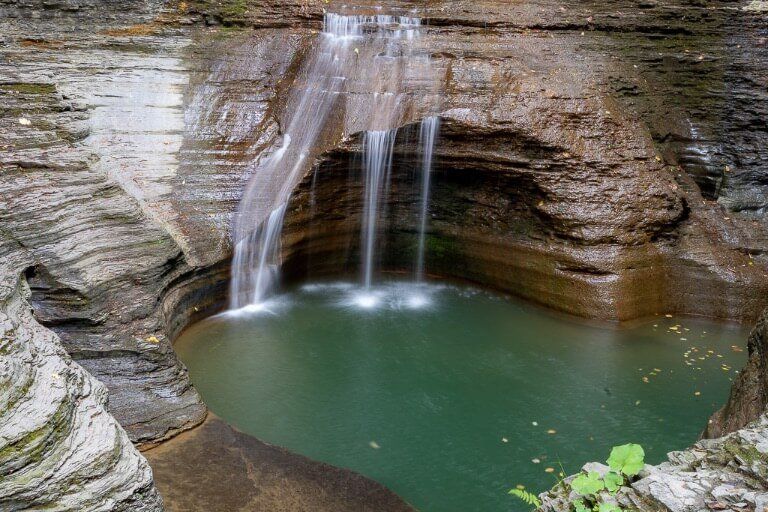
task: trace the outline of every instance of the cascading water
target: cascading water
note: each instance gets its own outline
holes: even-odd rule
[[[419,227],[419,233],[417,253],[416,278],[417,283],[423,282],[424,274],[425,242],[425,234],[426,230],[430,191],[430,182],[434,147],[439,126],[439,117],[435,116],[431,116],[423,119],[420,128],[421,170],[422,175],[421,186],[420,218]]]
[[[364,145],[365,195],[361,235],[362,245],[363,283],[366,289],[371,287],[374,260],[374,254],[376,246],[377,222],[382,201],[386,199],[381,192],[391,175],[392,159],[397,129],[381,131],[369,131],[365,133]]]
[[[414,17],[383,15],[345,15],[326,13],[318,44],[307,57],[290,92],[281,124],[285,127],[280,145],[270,153],[261,154],[251,169],[251,177],[242,197],[234,228],[234,250],[230,308],[235,309],[262,302],[270,293],[279,277],[280,259],[280,235],[291,192],[313,165],[318,155],[349,133],[364,131],[366,168],[371,187],[366,187],[366,211],[363,224],[363,263],[365,285],[370,286],[375,261],[377,216],[383,193],[381,187],[390,172],[395,134],[393,128],[405,122],[408,102],[413,101],[413,84],[409,95],[404,93],[404,83],[415,83],[417,88],[430,79],[428,56],[414,56],[403,46],[417,37],[420,20]]]

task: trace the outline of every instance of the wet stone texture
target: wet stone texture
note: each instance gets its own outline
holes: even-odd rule
[[[12,403],[43,408],[34,421],[55,418],[45,435],[12,405],[0,411],[0,461],[13,477],[0,479],[0,504],[13,510],[59,503],[58,510],[99,510],[103,499],[127,510],[156,510],[160,506],[144,461],[126,440],[149,446],[203,422],[206,410],[170,344],[182,326],[221,307],[227,287],[232,216],[254,165],[279,144],[282,114],[292,107],[287,92],[317,35],[324,9],[343,11],[341,4],[317,0],[253,2],[249,0],[191,1],[0,0],[0,280],[9,283],[0,311],[10,319],[0,352],[3,382],[29,384],[0,387]],[[765,11],[745,2],[695,2],[667,0],[592,2],[461,0],[423,2],[381,1],[387,10],[421,15],[426,26],[416,50],[430,54],[440,77],[442,128],[436,154],[427,242],[427,272],[435,276],[469,279],[560,310],[591,318],[627,320],[657,313],[688,313],[753,322],[768,301],[766,210],[766,121],[768,117]],[[286,277],[357,275],[361,195],[359,174],[360,134],[352,130],[327,145],[293,194],[282,239]],[[400,133],[386,220],[382,264],[387,271],[412,272],[417,220],[413,172],[418,152],[406,126]],[[708,475],[700,499],[728,503],[732,495],[720,488],[733,478],[748,495],[757,479],[721,438],[676,456],[662,471],[683,479],[691,471],[725,475],[719,485]],[[714,418],[709,433],[715,436],[754,421],[764,406],[763,378],[748,370],[722,413]],[[650,508],[679,499],[649,475],[635,492],[654,497]],[[728,439],[753,443],[758,451],[739,447],[764,462],[763,422]],[[50,379],[65,372],[68,391],[51,404]],[[764,373],[764,356],[752,336],[750,366]],[[414,109],[402,124],[415,127],[423,113]],[[85,429],[89,444],[70,441]],[[736,503],[758,506],[756,494]]]
[[[617,504],[625,509],[638,510],[681,512],[712,510],[761,511],[768,507],[768,417],[764,414],[747,427],[717,439],[700,441],[688,450],[668,454],[669,460],[657,466],[647,466],[630,487],[624,487],[614,498],[604,493],[603,500]],[[564,483],[541,495],[543,512],[562,512],[572,510],[571,502],[579,497],[568,486],[574,477],[568,477]],[[609,468],[600,464],[591,463],[584,466],[584,470],[605,473]]]
[[[725,406],[711,417],[703,436],[709,438],[715,438],[743,427],[758,418],[768,408],[768,310],[765,310],[751,333],[748,342],[748,347],[749,358],[746,366],[733,383],[729,399]]]
[[[168,512],[249,512],[254,511],[287,512],[372,512],[376,511],[407,512],[414,510],[386,488],[351,471],[312,461],[283,449],[265,443],[237,431],[219,419],[212,416],[200,427],[145,453],[154,470],[157,486],[166,499]]]

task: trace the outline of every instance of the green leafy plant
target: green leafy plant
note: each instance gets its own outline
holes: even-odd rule
[[[541,502],[538,497],[534,494],[518,488],[509,490],[509,494],[514,495],[527,504],[537,508],[541,506]]]
[[[615,494],[620,488],[624,483],[624,477],[620,474],[613,471],[609,471],[603,478],[603,480],[605,487],[611,494]]]
[[[638,474],[644,468],[644,450],[640,445],[632,443],[613,447],[607,461],[610,468],[602,477],[597,471],[582,472],[570,482],[570,487],[578,496],[571,504],[575,512],[623,512],[620,506],[603,500],[605,490],[611,496],[616,495],[624,485],[628,484],[630,479]],[[541,502],[535,494],[519,489],[513,489],[508,492],[531,506],[537,507],[541,506]]]
[[[573,504],[576,512],[591,512],[591,509],[588,507],[586,505],[582,499],[578,499],[573,501],[575,502],[571,503]]]
[[[625,445],[617,446],[613,448],[607,462],[612,470],[631,477],[636,475],[641,471],[644,466],[644,450],[639,444],[626,444]]]
[[[597,494],[605,488],[605,484],[598,472],[592,471],[588,473],[583,473],[579,475],[570,483],[573,490],[582,495],[590,495]]]

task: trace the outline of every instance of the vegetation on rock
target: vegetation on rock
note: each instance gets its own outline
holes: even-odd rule
[[[610,469],[602,475],[597,471],[592,470],[588,471],[584,470],[569,482],[562,480],[557,484],[566,487],[570,487],[570,508],[576,512],[619,512],[623,509],[617,504],[612,502],[612,498],[643,469],[645,453],[640,445],[631,443],[613,447],[607,462]],[[543,503],[536,495],[519,488],[509,490],[509,494],[515,496],[527,504],[538,508]]]

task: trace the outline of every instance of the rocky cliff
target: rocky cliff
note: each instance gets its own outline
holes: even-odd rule
[[[324,9],[342,9],[341,4],[310,0],[285,2],[191,1],[0,0],[0,200],[0,278],[4,284],[3,388],[10,406],[0,411],[0,467],[9,468],[0,481],[0,503],[17,508],[156,510],[160,506],[146,463],[127,441],[153,444],[202,422],[206,410],[169,343],[185,323],[219,308],[226,293],[232,217],[254,160],[278,142],[282,112],[292,108],[286,92],[315,39]],[[564,3],[551,0],[524,3],[463,1],[385,2],[388,9],[420,15],[427,26],[419,50],[430,54],[441,79],[443,129],[437,151],[427,268],[433,275],[474,280],[577,315],[618,321],[660,312],[689,313],[752,321],[766,304],[766,99],[764,12],[740,2],[629,1]],[[359,168],[347,166],[360,152],[360,134],[352,132],[324,148],[315,167],[294,192],[282,238],[287,276],[340,275],[356,267],[360,205]],[[408,271],[415,240],[414,189],[408,186],[408,170],[417,157],[406,130],[421,115],[415,111],[403,122],[386,230],[385,270]],[[109,388],[109,410],[124,430],[105,412],[106,391],[89,373]],[[31,422],[27,407],[41,409]]]
[[[639,9],[634,3],[583,3],[571,7],[556,3],[434,2],[425,5],[391,1],[391,11],[419,15],[428,26],[415,51],[429,53],[440,77],[442,130],[435,160],[427,269],[435,275],[470,279],[576,315],[624,321],[666,311],[754,321],[765,303],[765,227],[760,196],[764,128],[756,115],[765,105],[763,58],[750,52],[764,44],[759,27],[762,14],[731,3],[650,2]],[[233,36],[219,41],[214,71],[203,80],[203,91],[217,90],[215,109],[202,109],[209,124],[215,126],[219,137],[195,138],[216,157],[208,160],[234,184],[234,176],[221,165],[222,156],[241,165],[277,143],[282,111],[292,108],[284,92],[313,42],[310,29],[319,26],[321,9],[345,8],[311,2],[289,3],[276,23],[269,2],[256,5],[224,2],[215,6],[192,2],[190,10]],[[317,168],[294,193],[283,238],[285,269],[290,276],[337,275],[356,268],[362,193],[357,179],[348,179],[348,163],[360,160],[360,139],[354,130],[319,157]],[[384,266],[391,271],[410,271],[418,217],[412,207],[415,190],[406,180],[417,156],[404,132],[396,150],[395,179],[401,182],[390,197]],[[245,49],[253,50],[252,67],[236,56]],[[736,122],[733,104],[744,104],[745,115]],[[260,134],[257,145],[245,143],[250,130]],[[355,118],[355,106],[350,100],[343,115]],[[245,104],[252,108],[248,117],[236,114]],[[733,55],[732,39],[744,54]],[[404,125],[418,121],[418,111]],[[279,61],[263,57],[279,53]]]
[[[616,504],[627,510],[678,512],[716,510],[753,511],[763,511],[768,505],[768,416],[764,414],[747,427],[720,438],[700,441],[686,451],[668,453],[669,460],[657,466],[646,466],[634,483],[621,489],[615,497],[603,496],[606,502]],[[543,512],[567,512],[573,509],[572,501],[578,497],[568,486],[574,477],[565,479],[565,485],[559,485],[549,492],[541,495],[543,506],[539,509]],[[592,463],[585,466],[584,470],[603,472],[608,470],[607,466]]]
[[[766,410],[768,406],[768,310],[765,310],[751,333],[748,342],[749,358],[747,364],[733,384],[728,402],[711,417],[702,437],[715,438],[740,429],[759,418]]]
[[[0,391],[0,508],[5,511],[28,510],[72,511],[77,510],[109,510],[131,512],[158,512],[163,510],[162,501],[153,484],[152,471],[144,458],[134,448],[125,431],[106,410],[108,395],[106,387],[70,358],[56,335],[36,322],[28,301],[30,292],[23,275],[17,270],[31,263],[33,257],[18,244],[4,240],[0,245],[3,257],[0,269]]]

